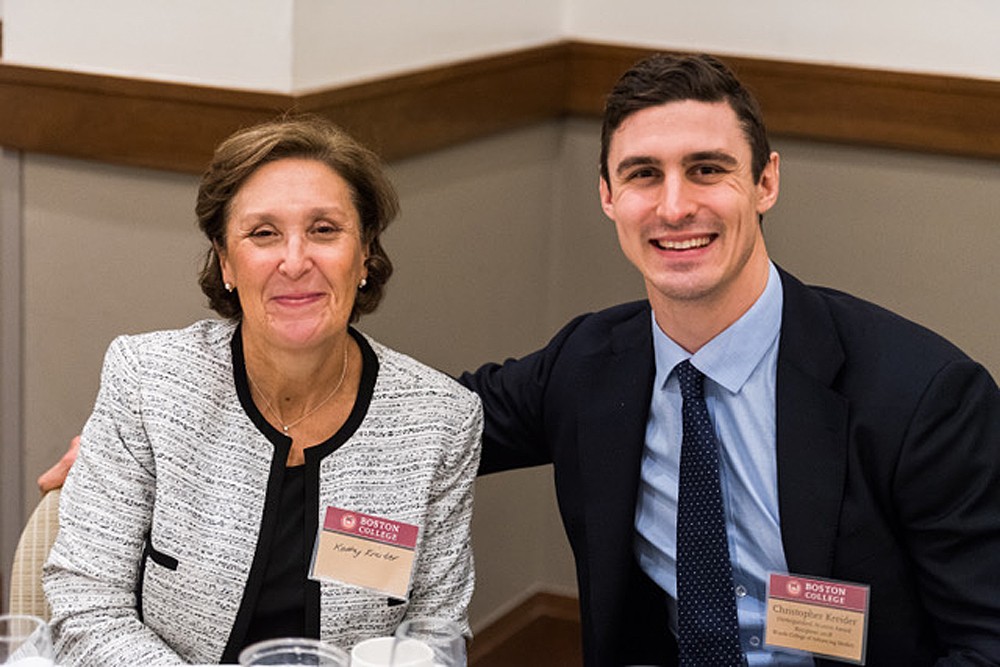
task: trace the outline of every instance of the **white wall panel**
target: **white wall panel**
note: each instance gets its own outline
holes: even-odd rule
[[[909,71],[953,74],[994,79],[1000,78],[1000,40],[994,36],[1000,21],[1000,4],[992,0],[955,0],[946,4],[930,0],[845,0],[835,3],[764,0],[754,3],[724,0],[708,5],[670,0],[635,0],[626,6],[601,0],[479,0],[470,3],[457,0],[373,0],[364,3],[327,0],[92,0],[3,0],[5,63],[278,92],[302,92],[545,43],[564,38]]]
[[[295,0],[146,0],[138,3],[133,0],[4,0],[4,63],[102,74],[278,92],[291,91],[292,16]]]
[[[525,0],[462,2],[455,0],[373,0],[365,3],[322,0],[151,0],[140,3],[133,0],[5,0],[4,31],[4,62],[12,64],[284,93],[299,92],[489,54],[529,47],[559,39],[564,0],[544,2]]]
[[[294,35],[294,86],[299,91],[376,77],[484,55],[534,46],[559,39],[563,2],[554,0],[518,0],[465,2],[461,0],[370,0],[366,2],[332,2],[328,0],[297,0],[296,5]]]
[[[954,74],[993,79],[1000,78],[1000,39],[996,38],[1000,19],[1000,4],[993,0],[956,0],[946,3],[933,0],[841,0],[834,2],[787,0],[760,0],[750,3],[739,0],[719,0],[709,4],[656,0],[632,0],[625,12],[621,5],[601,0],[571,0],[566,31],[579,39],[656,47],[917,72]]]

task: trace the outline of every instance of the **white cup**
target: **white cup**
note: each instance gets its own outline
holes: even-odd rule
[[[434,667],[434,654],[432,649],[423,642],[413,639],[398,639],[394,637],[379,637],[362,641],[351,650],[351,667]]]

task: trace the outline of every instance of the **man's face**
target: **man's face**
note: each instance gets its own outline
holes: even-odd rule
[[[614,222],[624,255],[642,272],[654,311],[689,305],[704,305],[721,310],[734,321],[757,299],[767,281],[767,257],[758,216],[772,207],[778,197],[778,155],[773,152],[758,182],[753,181],[750,146],[733,110],[726,102],[710,103],[688,100],[646,108],[627,117],[611,138],[608,156],[609,183],[601,179],[600,190],[603,210]]]

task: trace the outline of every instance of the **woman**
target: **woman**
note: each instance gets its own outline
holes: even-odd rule
[[[377,306],[392,270],[379,236],[397,212],[397,199],[375,156],[324,120],[305,118],[272,122],[236,133],[219,147],[200,185],[195,212],[210,245],[200,282],[212,308],[226,320],[205,320],[182,330],[123,337],[113,342],[106,357],[99,395],[62,497],[60,532],[44,573],[61,664],[112,665],[233,662],[244,645],[275,636],[316,636],[347,649],[362,638],[389,634],[407,616],[444,616],[464,623],[474,583],[469,531],[473,482],[479,458],[482,412],[478,399],[445,376],[364,336],[349,325]],[[309,562],[328,506],[420,526],[407,600],[332,580],[312,580]]]

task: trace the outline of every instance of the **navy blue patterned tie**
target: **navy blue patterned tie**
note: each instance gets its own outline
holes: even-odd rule
[[[743,664],[739,635],[732,571],[720,483],[718,445],[704,399],[704,375],[686,360],[675,366],[683,399],[683,436],[680,462],[677,525],[677,599],[680,664],[685,667],[738,666]]]

